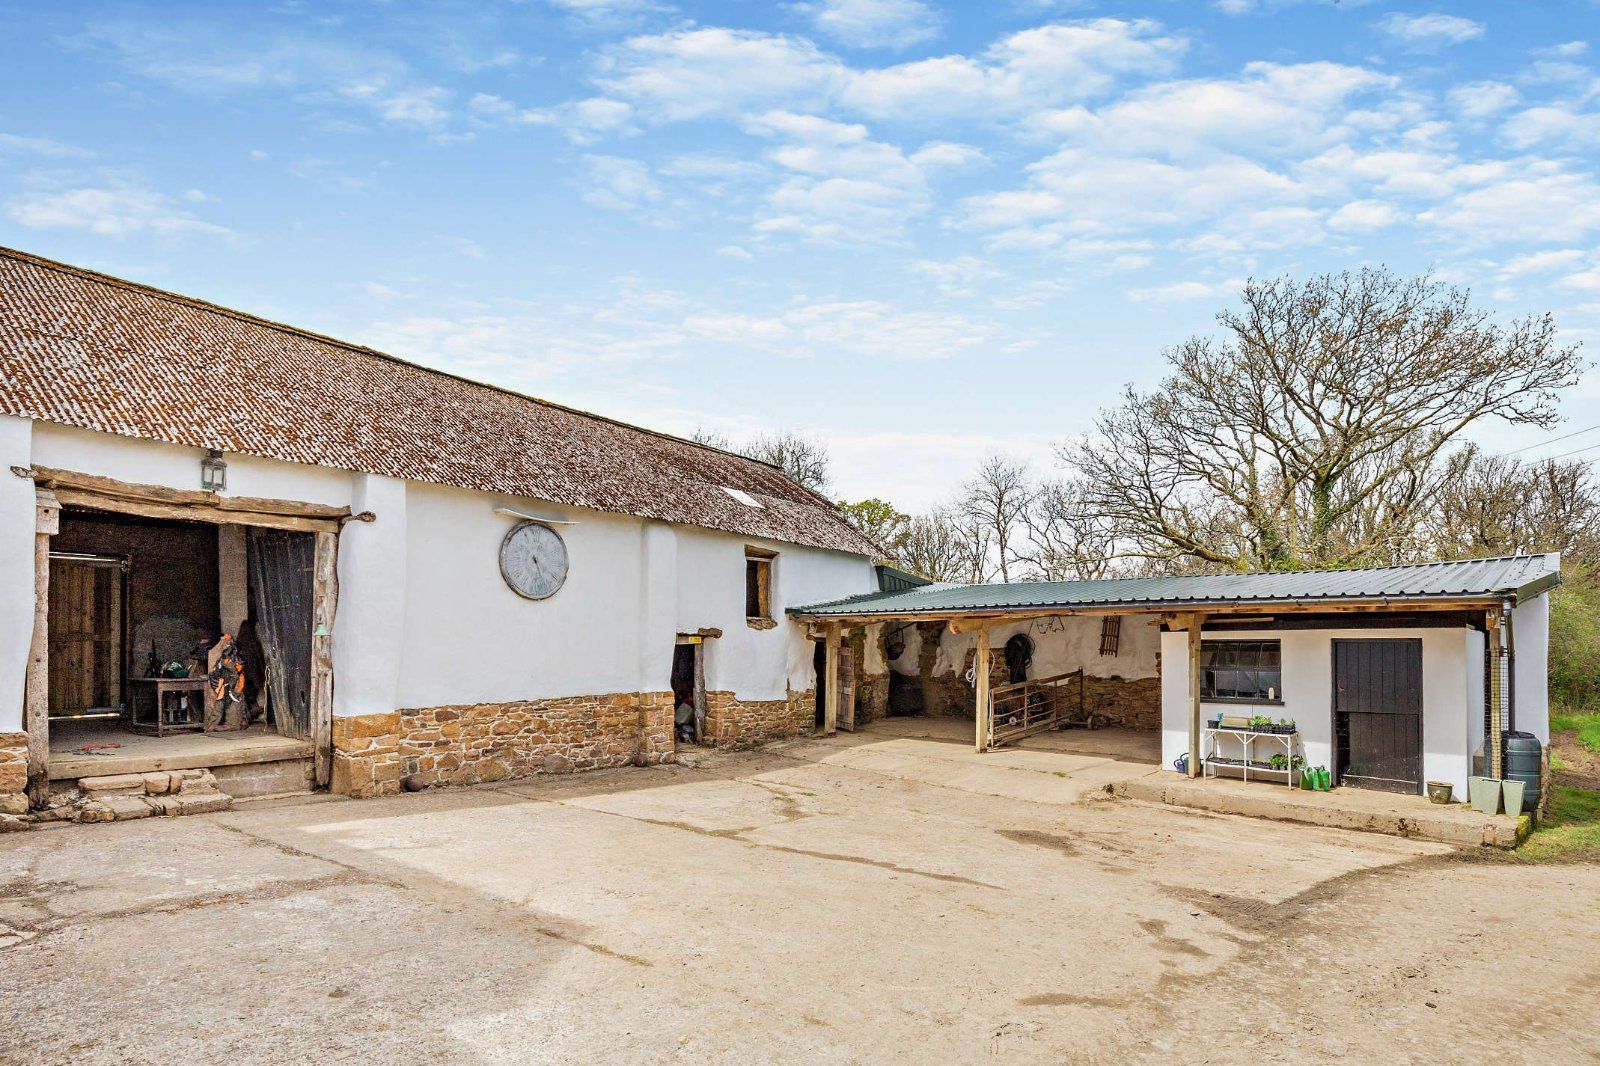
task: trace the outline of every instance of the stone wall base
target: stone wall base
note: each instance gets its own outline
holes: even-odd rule
[[[707,746],[731,749],[746,748],[769,741],[808,734],[814,727],[814,690],[806,690],[799,692],[790,692],[783,698],[768,700],[740,700],[731,691],[707,691],[706,696],[705,741]]]
[[[671,760],[673,753],[673,713],[671,692],[628,693],[409,709],[389,713],[334,718],[331,792],[360,797],[391,795],[407,788],[473,784],[548,773],[565,773],[627,765],[649,765]]]
[[[29,802],[27,794],[27,733],[0,733],[0,832],[25,830],[30,827],[31,822],[28,818]]]

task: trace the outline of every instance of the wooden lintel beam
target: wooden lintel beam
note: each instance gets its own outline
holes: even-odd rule
[[[53,490],[62,503],[135,513],[144,513],[154,517],[186,517],[225,524],[233,520],[245,524],[273,524],[271,518],[323,523],[312,532],[348,521],[374,521],[373,512],[352,513],[349,507],[285,500],[223,495],[206,491],[177,489],[165,486],[130,483],[107,477],[47,467],[12,467],[12,472],[32,480],[42,489]]]

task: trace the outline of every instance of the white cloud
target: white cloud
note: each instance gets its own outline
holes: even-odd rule
[[[1419,219],[1453,234],[1462,243],[1485,244],[1499,241],[1564,243],[1600,228],[1600,184],[1590,175],[1571,172],[1553,162],[1532,162],[1516,168],[1505,166],[1492,168],[1481,183],[1420,214]]]
[[[1043,26],[1011,34],[989,47],[981,56],[950,55],[855,73],[840,96],[841,104],[868,117],[909,121],[1016,116],[1042,108],[1091,99],[1109,91],[1124,75],[1153,76],[1169,71],[1187,47],[1183,38],[1162,33],[1158,24],[1149,20],[1100,19]]]
[[[881,300],[803,302],[773,314],[705,313],[686,316],[682,328],[692,336],[730,343],[755,343],[788,356],[848,355],[879,359],[947,359],[973,350],[992,350],[998,346],[1018,343],[997,325],[989,321],[947,311],[907,310]]]
[[[945,141],[933,141],[925,144],[910,156],[911,161],[922,168],[956,169],[987,161],[987,156],[982,150],[972,145]]]
[[[820,32],[845,45],[860,48],[890,48],[898,50],[931,39],[938,34],[940,21],[936,12],[921,0],[817,0],[798,5],[799,9],[809,15]]]
[[[754,257],[751,252],[744,248],[736,245],[729,245],[721,247],[717,251],[718,255],[725,257],[743,261],[752,261]]]
[[[1447,98],[1452,107],[1464,118],[1471,120],[1484,120],[1492,118],[1513,106],[1520,100],[1520,94],[1515,87],[1504,82],[1490,81],[1480,81],[1457,86],[1448,91]]]
[[[1346,231],[1371,231],[1391,225],[1401,217],[1392,204],[1375,200],[1361,200],[1347,203],[1334,212],[1328,219],[1327,224],[1332,229]]]
[[[1570,268],[1585,258],[1587,253],[1577,249],[1563,249],[1519,254],[1506,261],[1499,270],[1500,278],[1508,280]]]
[[[0,133],[0,154],[26,154],[51,158],[88,158],[94,156],[94,152],[77,146],[46,138],[21,136],[7,133]]]
[[[582,199],[595,206],[613,210],[636,210],[653,205],[664,199],[665,193],[646,165],[638,160],[606,155],[587,155],[582,158],[588,173]]]
[[[1509,143],[1522,149],[1541,144],[1551,144],[1570,147],[1586,147],[1600,144],[1600,112],[1591,110],[1585,111],[1566,103],[1559,103],[1546,106],[1528,108],[1508,118],[1503,128],[1504,134]]]
[[[1133,289],[1127,293],[1128,298],[1137,302],[1154,303],[1170,303],[1203,300],[1216,300],[1234,295],[1242,289],[1244,281],[1235,280],[1205,282],[1197,280],[1179,281],[1152,287]]]
[[[39,192],[12,199],[6,206],[6,214],[21,225],[36,229],[57,228],[81,229],[104,236],[120,238],[142,235],[169,236],[198,235],[229,235],[229,229],[199,219],[175,205],[170,197],[150,190],[126,185],[111,185],[99,187],[81,187]]]
[[[1388,15],[1377,23],[1379,30],[1398,43],[1413,50],[1431,51],[1484,37],[1485,28],[1482,24],[1466,18],[1442,14],[1408,15],[1396,12]]]

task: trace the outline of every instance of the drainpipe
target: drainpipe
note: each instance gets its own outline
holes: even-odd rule
[[[1516,657],[1513,608],[1515,602],[1508,597],[1504,602],[1503,611],[1505,634],[1505,653],[1507,662],[1506,677],[1506,731],[1516,731]]]

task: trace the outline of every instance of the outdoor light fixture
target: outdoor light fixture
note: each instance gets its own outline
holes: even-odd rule
[[[223,492],[226,488],[226,472],[227,466],[222,457],[222,451],[212,448],[201,462],[201,483],[203,491],[216,492]]]

